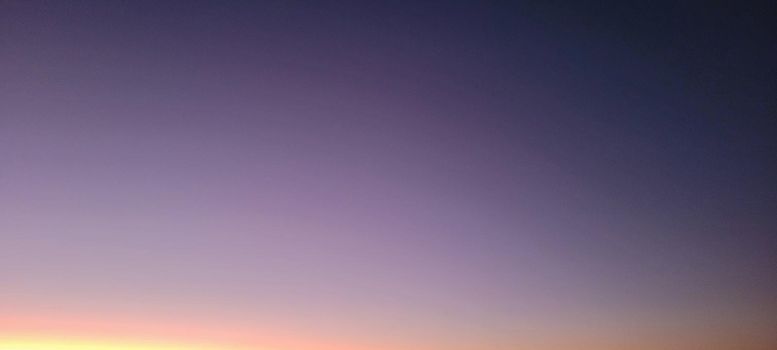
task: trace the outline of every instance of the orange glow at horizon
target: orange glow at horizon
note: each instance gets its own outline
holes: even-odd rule
[[[365,348],[357,344],[347,344],[299,330],[286,330],[269,325],[250,326],[218,318],[205,320],[200,317],[165,317],[158,315],[154,317],[135,317],[125,314],[106,317],[97,313],[82,313],[76,317],[67,313],[49,312],[49,314],[14,312],[0,316],[0,350],[304,350],[352,350]]]
[[[146,341],[133,341],[114,339],[108,339],[92,338],[94,339],[64,337],[56,338],[34,337],[12,337],[8,338],[0,337],[0,350],[236,350],[239,348],[197,344],[187,344],[168,342]],[[278,350],[266,348],[264,350]]]

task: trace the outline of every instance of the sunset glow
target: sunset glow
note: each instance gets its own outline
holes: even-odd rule
[[[71,339],[47,339],[25,338],[14,338],[6,339],[0,338],[0,350],[237,350],[232,348],[225,348],[196,345],[171,344],[142,342],[128,342],[105,340]]]
[[[540,0],[499,1],[93,0],[0,0],[0,350],[777,350],[777,122],[775,10],[756,1],[586,1]]]
[[[108,343],[64,341],[35,341],[31,340],[21,341],[0,342],[0,349],[7,350],[179,350],[202,349],[198,347],[189,347],[160,345],[144,344],[120,344]]]

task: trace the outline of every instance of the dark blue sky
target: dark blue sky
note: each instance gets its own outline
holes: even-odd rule
[[[571,348],[617,348],[626,337],[638,349],[765,347],[777,343],[774,266],[777,262],[775,100],[775,8],[766,4],[686,2],[444,1],[439,2],[173,1],[0,1],[0,287],[1,306],[13,311],[0,324],[0,332],[54,329],[90,332],[83,318],[122,329],[120,319],[156,320],[148,324],[194,324],[209,329],[212,318],[236,325],[251,344],[292,349],[460,349]],[[14,323],[23,314],[43,323]],[[164,331],[129,327],[139,333]]]

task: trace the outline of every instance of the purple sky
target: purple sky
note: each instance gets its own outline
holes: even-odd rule
[[[534,341],[582,337],[614,342],[641,333],[656,335],[639,346],[663,339],[697,345],[712,334],[757,350],[776,328],[774,151],[768,81],[762,71],[775,53],[762,46],[767,19],[742,8],[743,19],[719,10],[666,5],[650,10],[625,5],[588,9],[551,5],[506,6],[444,3],[433,6],[367,5],[305,5],[295,2],[95,2],[1,1],[0,16],[0,310],[13,310],[6,316],[64,314],[74,321],[87,314],[110,320],[126,316],[196,323],[222,319],[257,334],[284,334],[364,349],[510,349]]]

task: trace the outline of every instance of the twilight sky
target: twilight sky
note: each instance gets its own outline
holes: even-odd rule
[[[777,347],[777,198],[774,13],[755,6],[663,3],[578,5],[555,1],[503,2],[111,1],[0,1],[0,336],[160,339],[279,350],[770,349]]]

